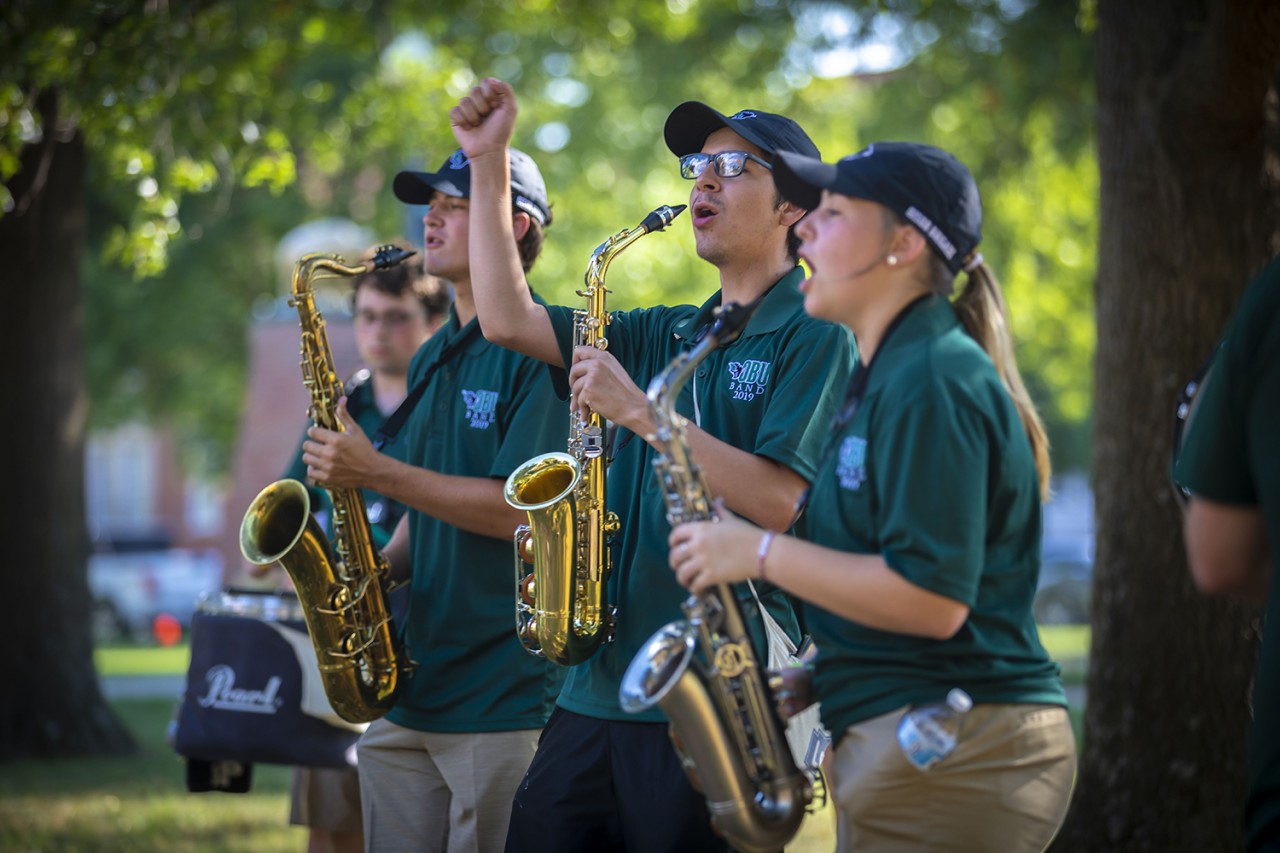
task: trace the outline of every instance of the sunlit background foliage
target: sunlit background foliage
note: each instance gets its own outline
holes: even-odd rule
[[[246,331],[255,303],[287,289],[289,268],[275,254],[279,238],[299,224],[326,217],[349,217],[383,239],[421,240],[417,214],[392,197],[390,181],[401,167],[437,168],[455,147],[446,111],[484,75],[512,82],[522,102],[516,145],[536,157],[547,180],[556,218],[531,281],[551,301],[572,303],[592,248],[659,205],[685,201],[688,190],[660,136],[666,114],[683,100],[702,100],[727,113],[749,107],[790,114],[808,129],[828,160],[880,139],[916,139],[953,150],[976,174],[987,212],[983,253],[1004,284],[1025,374],[1050,427],[1059,468],[1087,465],[1094,339],[1093,305],[1097,204],[1091,41],[1075,0],[890,0],[855,4],[776,0],[688,0],[619,4],[566,0],[223,2],[48,2],[13,0],[0,15],[0,181],[16,170],[16,151],[37,132],[31,97],[39,87],[59,87],[67,124],[85,135],[90,157],[90,246],[85,269],[88,369],[96,425],[141,418],[176,424],[192,464],[216,476],[226,471],[243,400]],[[610,307],[702,301],[718,286],[714,269],[696,259],[687,223],[678,221],[667,233],[642,240],[609,269]],[[4,212],[22,202],[0,187]]]

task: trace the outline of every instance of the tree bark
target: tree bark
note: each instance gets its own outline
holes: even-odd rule
[[[1095,370],[1094,475],[1097,527],[1090,666],[1082,759],[1073,804],[1054,850],[1197,851],[1241,849],[1246,733],[1257,637],[1257,611],[1199,595],[1190,581],[1181,536],[1180,513],[1170,485],[1173,408],[1182,385],[1213,348],[1248,281],[1280,245],[1274,115],[1276,73],[1280,62],[1280,5],[1267,0],[1100,0],[1097,36],[1098,156],[1101,180],[1100,231],[1096,293],[1098,336]]]
[[[0,358],[6,369],[5,484],[14,491],[1,518],[5,551],[6,641],[0,645],[0,679],[6,699],[0,706],[0,759],[118,753],[135,750],[134,741],[101,695],[92,655],[84,495],[84,444],[87,401],[83,364],[83,316],[80,273],[85,237],[84,183],[86,154],[82,137],[59,127],[57,92],[45,90],[37,101],[42,137],[23,148],[19,172],[11,183],[15,207],[0,218],[0,254],[10,272],[7,278],[8,329],[0,338]]]

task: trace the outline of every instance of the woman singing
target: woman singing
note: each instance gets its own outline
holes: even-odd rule
[[[834,164],[782,152],[775,163],[773,177],[782,197],[812,211],[796,228],[811,275],[802,285],[808,314],[846,325],[856,336],[860,360],[808,499],[807,541],[778,535],[735,518],[680,525],[670,535],[671,563],[681,582],[697,593],[715,584],[764,577],[806,602],[805,619],[819,650],[814,681],[824,720],[836,740],[833,769],[839,850],[1039,851],[1048,845],[1066,814],[1076,767],[1075,745],[1058,670],[1040,643],[1031,607],[1039,572],[1042,503],[1051,471],[1044,429],[1017,371],[999,284],[976,250],[981,238],[981,202],[971,174],[956,158],[936,148],[916,143],[877,143]],[[957,686],[973,697],[954,753],[925,772],[906,759],[894,733],[909,705],[941,702]],[[955,301],[949,298],[961,270],[968,279]]]

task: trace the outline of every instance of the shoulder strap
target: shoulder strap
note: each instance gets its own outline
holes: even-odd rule
[[[425,391],[429,381],[436,370],[449,360],[455,353],[465,347],[480,331],[479,323],[474,320],[468,329],[449,343],[441,352],[436,361],[429,365],[423,375],[399,406],[383,423],[374,436],[373,443],[375,450],[380,450],[387,444],[394,440]]]

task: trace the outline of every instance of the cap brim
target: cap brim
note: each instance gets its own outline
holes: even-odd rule
[[[825,163],[819,159],[790,152],[783,151],[776,154],[772,173],[776,187],[786,200],[807,210],[814,210],[820,203],[822,190],[834,188],[838,178],[838,173],[835,165]]]
[[[428,204],[435,190],[459,198],[466,197],[466,193],[450,180],[438,173],[426,172],[402,171],[397,174],[393,182],[393,191],[398,200],[408,204]]]
[[[706,140],[713,132],[728,125],[727,117],[705,104],[697,101],[688,101],[679,105],[670,113],[664,126],[664,139],[669,149],[678,157],[701,151]]]

